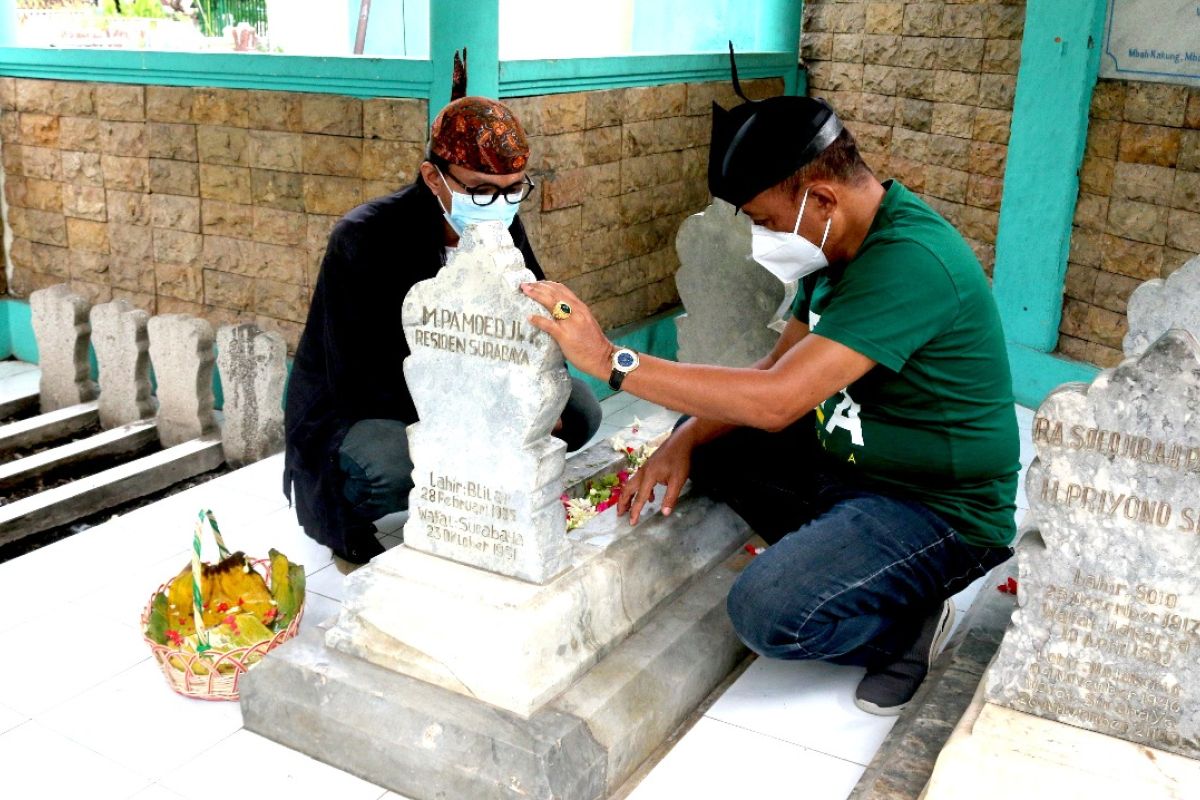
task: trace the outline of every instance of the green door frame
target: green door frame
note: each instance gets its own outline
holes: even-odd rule
[[[1079,174],[1088,130],[1090,103],[1098,75],[1107,7],[1107,0],[1028,0],[1005,174],[996,251],[994,292],[1006,333],[1017,399],[1023,405],[1036,407],[1050,390],[1066,381],[1089,381],[1099,371],[1093,366],[1052,355],[1057,343],[1068,254],[1079,187]]]

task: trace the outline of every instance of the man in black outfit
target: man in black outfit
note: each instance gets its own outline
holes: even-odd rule
[[[434,277],[458,242],[459,234],[468,223],[500,219],[511,223],[508,230],[536,280],[545,278],[515,210],[534,188],[525,173],[529,150],[523,128],[508,108],[491,99],[460,96],[445,108],[433,123],[429,151],[416,180],[404,189],[355,208],[340,221],[331,234],[291,373],[285,409],[286,441],[284,487],[307,534],[351,564],[363,564],[382,551],[372,520],[407,508],[412,482],[406,427],[419,419],[400,368],[409,351],[400,321],[400,304],[416,282]],[[598,429],[601,413],[596,399],[582,382],[574,378],[571,395],[555,433],[571,450],[580,448]]]

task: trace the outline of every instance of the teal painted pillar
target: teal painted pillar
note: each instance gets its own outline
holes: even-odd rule
[[[792,63],[795,68],[790,68],[784,78],[784,94],[793,96],[807,94],[807,84],[806,75],[802,75],[799,66],[800,38],[802,34],[803,4],[802,0],[798,0],[786,6],[785,15],[781,22],[786,34],[792,54]]]
[[[12,47],[17,46],[17,7],[16,0],[0,0],[0,47]]]
[[[1057,343],[1067,259],[1089,117],[1090,102],[1097,78],[1107,0],[1028,0],[998,232],[994,291],[1009,342],[1043,353],[1052,352]]]
[[[430,3],[429,16],[430,32],[429,41],[432,66],[432,81],[429,111],[431,121],[450,99],[454,52],[465,47],[469,49],[468,68],[468,94],[496,98],[499,92],[499,0],[435,0]]]

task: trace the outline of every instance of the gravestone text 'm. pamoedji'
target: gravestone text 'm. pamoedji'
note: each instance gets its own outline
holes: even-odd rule
[[[570,385],[560,349],[550,336],[535,329],[527,318],[546,311],[519,291],[519,284],[535,279],[501,223],[492,223],[471,227],[437,277],[416,284],[403,301],[403,326],[412,353],[404,362],[405,377],[421,421],[408,428],[414,483],[404,535],[407,546],[495,572],[539,583],[552,579],[568,566],[570,556],[560,500],[565,444],[549,435],[569,395]]]

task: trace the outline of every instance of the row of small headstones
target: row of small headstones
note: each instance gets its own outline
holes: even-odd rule
[[[154,417],[162,446],[169,447],[216,433],[213,384],[215,342],[224,398],[221,438],[226,461],[236,466],[253,462],[283,449],[282,401],[286,376],[286,345],[282,337],[249,324],[222,326],[215,334],[208,321],[182,314],[152,316],[122,300],[92,306],[63,284],[36,291],[30,295],[33,328],[38,347],[41,372],[39,407],[45,413],[96,400],[101,426],[107,430]],[[99,382],[92,381],[88,356],[89,342],[95,350],[99,371]],[[157,407],[152,397],[151,364],[157,384]]]

